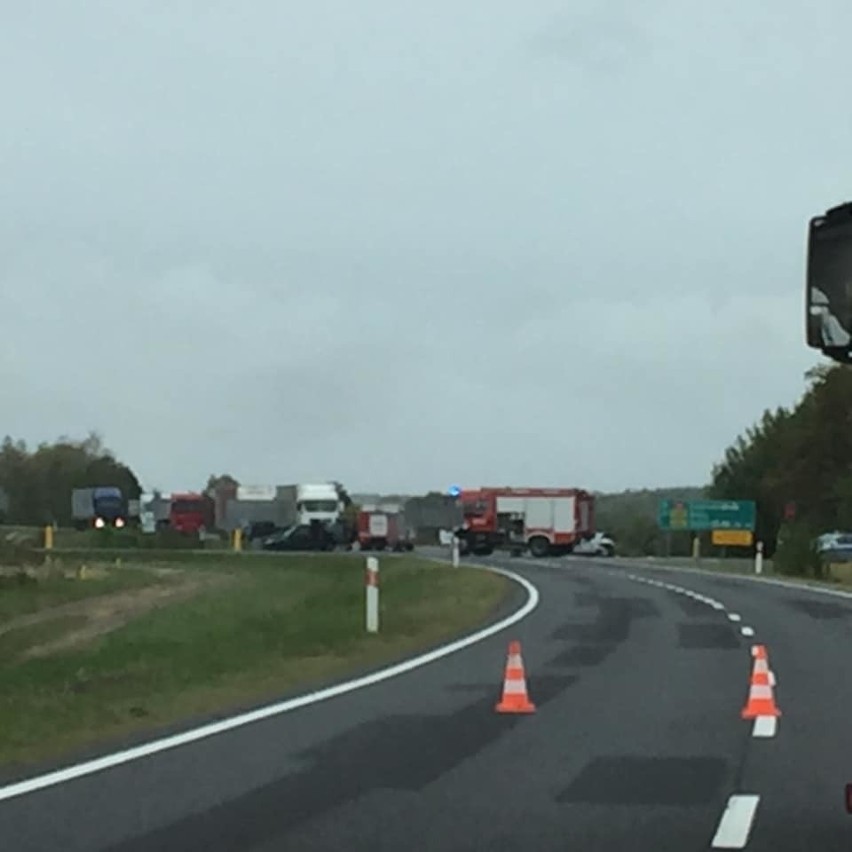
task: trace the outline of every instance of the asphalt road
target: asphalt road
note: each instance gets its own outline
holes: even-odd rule
[[[844,813],[844,785],[852,779],[852,684],[847,663],[852,635],[852,600],[724,577],[592,561],[492,559],[527,576],[541,591],[541,604],[525,621],[481,643],[407,674],[331,700],[43,790],[0,801],[0,847],[15,851],[132,852],[270,852],[274,850],[436,850],[607,850],[655,852],[734,848],[797,852],[808,847],[825,852],[852,849],[852,817]],[[754,643],[766,645],[781,713],[774,736],[755,737],[753,723],[739,717],[748,693]],[[510,639],[520,639],[534,715],[506,717],[495,713]]]

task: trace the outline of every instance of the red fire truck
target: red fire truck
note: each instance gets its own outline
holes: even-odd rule
[[[505,488],[462,490],[459,497],[463,515],[463,526],[456,531],[462,552],[486,555],[498,548],[507,548],[520,551],[528,549],[533,556],[540,557],[571,552],[576,544],[594,535],[594,497],[589,492],[574,488]]]
[[[357,534],[360,550],[383,550],[387,549],[398,551],[413,549],[413,541],[406,528],[405,519],[401,512],[370,508],[365,508],[358,513]]]

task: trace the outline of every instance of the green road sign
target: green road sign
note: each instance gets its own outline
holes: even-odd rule
[[[681,530],[698,531],[720,529],[754,530],[756,517],[756,505],[754,501],[726,501],[700,500],[682,501],[668,499],[659,501],[658,523],[661,529],[674,531]]]

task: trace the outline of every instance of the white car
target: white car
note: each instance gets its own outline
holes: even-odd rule
[[[616,546],[614,540],[604,532],[598,532],[588,540],[580,542],[574,546],[573,554],[578,555],[587,555],[611,557],[615,555]]]
[[[852,560],[852,534],[840,532],[824,533],[815,540],[816,548],[821,557],[825,560],[843,562]]]

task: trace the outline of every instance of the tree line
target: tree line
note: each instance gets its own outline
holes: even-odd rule
[[[654,555],[659,556],[687,556],[691,551],[691,534],[679,532],[667,533],[660,529],[658,523],[659,502],[664,499],[685,500],[694,500],[706,498],[706,489],[702,487],[687,486],[667,488],[630,490],[617,493],[595,493],[595,524],[597,530],[605,532],[615,538],[617,550],[621,555],[634,556]]]
[[[723,459],[714,467],[710,496],[720,499],[751,499],[757,502],[757,538],[765,542],[770,552],[780,545],[778,557],[784,557],[783,547],[785,543],[796,550],[796,559],[814,555],[810,543],[822,532],[852,530],[852,369],[843,365],[824,365],[806,373],[807,388],[798,404],[791,408],[782,407],[764,411],[763,416],[726,450]]]
[[[852,530],[852,368],[841,365],[818,366],[806,375],[806,390],[796,406],[766,410],[756,423],[735,439],[714,467],[709,486],[635,491],[597,495],[597,527],[613,534],[623,554],[684,555],[689,552],[689,534],[667,535],[657,528],[657,508],[661,498],[754,500],[757,505],[756,539],[764,542],[770,556],[780,541],[798,545],[798,559],[808,555],[805,544],[824,531]],[[95,433],[80,442],[67,439],[31,448],[7,436],[0,447],[0,523],[30,525],[54,522],[63,525],[71,523],[71,490],[99,485],[117,485],[130,499],[138,497],[141,489],[134,471],[116,459]],[[444,523],[450,509],[446,495],[435,493],[414,500],[425,524]],[[350,516],[358,510],[341,485],[338,490]],[[238,481],[226,474],[210,477],[207,486]]]
[[[7,436],[0,446],[0,523],[29,526],[56,523],[63,526],[72,524],[71,493],[76,488],[103,486],[118,486],[129,500],[138,498],[141,490],[137,477],[129,467],[116,459],[97,434],[93,433],[83,440],[60,439],[53,443],[43,443],[31,450],[24,441]]]
[[[657,511],[660,499],[695,499],[754,500],[757,508],[755,540],[763,542],[768,556],[776,555],[782,571],[819,570],[813,547],[814,538],[826,531],[852,531],[852,369],[842,365],[824,365],[807,372],[805,393],[795,406],[768,409],[726,449],[712,471],[708,486],[634,491],[596,495],[597,527],[615,536],[620,552],[626,555],[689,555],[691,543],[689,533],[666,534],[658,528]],[[737,549],[734,553],[749,555],[749,551]]]

